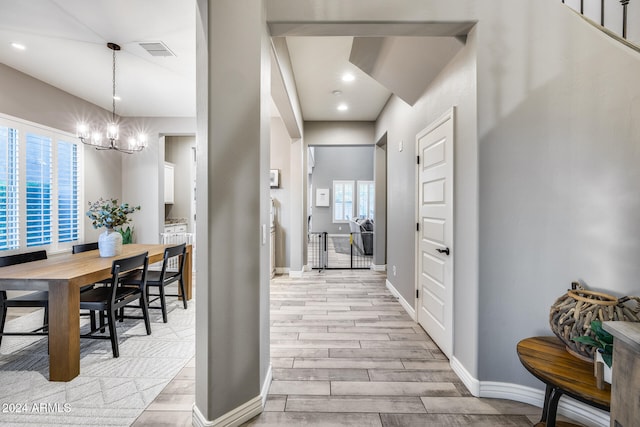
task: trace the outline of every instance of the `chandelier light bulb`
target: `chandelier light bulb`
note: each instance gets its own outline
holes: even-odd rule
[[[114,123],[112,123],[107,126],[107,139],[112,140],[114,141],[118,139],[118,125]]]
[[[84,123],[79,123],[77,126],[76,134],[79,139],[83,140],[88,139],[90,134],[89,129]]]

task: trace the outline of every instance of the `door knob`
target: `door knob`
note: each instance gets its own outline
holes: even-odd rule
[[[443,253],[447,255],[447,257],[450,253],[450,249],[448,247],[444,249],[436,249],[437,251],[438,252],[442,254]]]

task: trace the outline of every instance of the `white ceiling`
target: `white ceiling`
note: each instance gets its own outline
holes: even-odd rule
[[[115,42],[123,48],[116,54],[117,68],[116,75],[117,93],[122,99],[116,103],[116,113],[123,116],[192,117],[196,115],[195,106],[195,0],[0,0],[0,62],[106,109],[111,110],[112,51],[106,47],[106,42]],[[304,120],[376,120],[391,92],[349,61],[352,50],[353,37],[292,37],[286,37]],[[397,90],[393,77],[402,83],[404,91],[416,90],[421,94],[428,82],[422,81],[413,88],[406,85],[408,76],[395,67],[384,83],[393,90]],[[153,57],[137,43],[162,41],[177,56],[173,57]],[[379,69],[384,65],[380,49],[359,52]],[[348,70],[357,78],[351,83],[342,82],[341,77]],[[24,52],[10,47],[13,41],[25,45]],[[338,111],[336,106],[341,103],[348,104],[348,111]],[[402,62],[402,56],[395,55],[393,60]],[[332,94],[334,90],[342,91],[339,96]],[[414,69],[413,75],[422,75]]]
[[[309,121],[334,120],[372,121],[376,119],[391,93],[371,77],[349,62],[352,47],[353,37],[286,37],[304,119]],[[356,79],[350,82],[341,81],[344,73],[351,73]],[[348,105],[348,111],[337,111],[338,104]],[[332,91],[340,91],[340,95],[334,95]]]

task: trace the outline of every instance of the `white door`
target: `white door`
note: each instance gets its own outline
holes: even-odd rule
[[[453,243],[453,182],[454,110],[453,108],[417,135],[418,171],[417,176],[418,200],[417,253],[417,286],[418,294],[417,303],[418,321],[447,357],[451,357],[453,345]]]

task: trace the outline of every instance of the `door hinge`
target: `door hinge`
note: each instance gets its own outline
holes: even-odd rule
[[[420,162],[420,156],[417,156],[417,163],[419,166]]]
[[[420,290],[416,289],[416,298],[419,298],[419,291]]]
[[[420,223],[416,223],[416,231],[420,231],[419,224]]]

